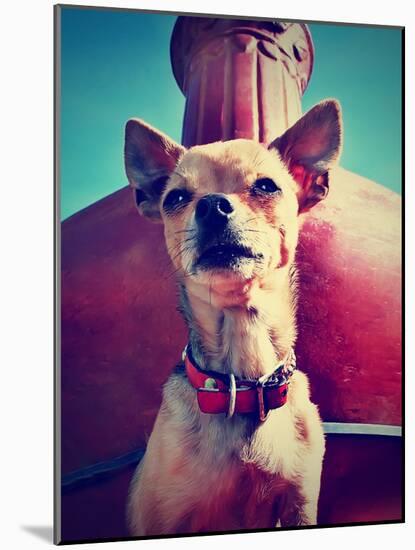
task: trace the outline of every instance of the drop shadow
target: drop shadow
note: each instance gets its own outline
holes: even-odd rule
[[[44,541],[49,543],[53,543],[53,526],[34,526],[22,525],[21,529],[34,536]]]

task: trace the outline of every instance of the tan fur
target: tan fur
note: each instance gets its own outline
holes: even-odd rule
[[[163,220],[166,243],[182,290],[182,308],[188,324],[196,358],[201,367],[253,379],[271,373],[296,342],[296,283],[294,262],[299,229],[298,210],[306,210],[327,194],[329,163],[338,156],[340,123],[338,106],[328,102],[319,105],[269,148],[247,140],[238,140],[195,147],[187,151],[164,136],[156,139],[157,131],[138,121],[130,123],[127,133],[126,160],[127,172],[133,189],[143,189],[148,195],[140,195],[139,212]],[[242,415],[227,418],[223,415],[207,415],[199,411],[195,391],[188,382],[182,368],[178,368],[165,384],[162,404],[143,459],[130,486],[128,517],[131,533],[140,536],[316,524],[324,439],[317,407],[310,401],[307,377],[299,370],[292,377],[286,406],[271,412],[265,422]],[[224,193],[232,203],[243,244],[261,252],[263,259],[243,263],[236,269],[218,269],[203,271],[194,268],[197,259],[195,207],[201,198],[212,193]],[[174,189],[185,189],[193,194],[187,205],[171,214],[163,209],[163,201]],[[265,176],[277,182],[282,192],[272,198],[252,193],[253,182]],[[147,193],[151,181],[167,173],[169,177],[163,191]],[[166,151],[165,165],[161,160],[163,151],[157,153],[157,165],[145,159],[146,149],[153,153],[155,141]],[[136,158],[130,137],[141,148]]]

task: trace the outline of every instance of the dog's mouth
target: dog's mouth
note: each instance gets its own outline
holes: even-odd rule
[[[203,251],[197,260],[195,267],[204,270],[217,268],[228,269],[236,268],[249,261],[261,260],[264,256],[262,254],[256,253],[248,247],[233,243],[220,243],[212,246]]]

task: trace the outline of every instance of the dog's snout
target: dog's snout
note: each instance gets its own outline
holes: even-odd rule
[[[234,208],[230,200],[223,194],[209,194],[200,199],[197,204],[195,214],[196,220],[199,225],[218,224],[225,225],[234,212]]]

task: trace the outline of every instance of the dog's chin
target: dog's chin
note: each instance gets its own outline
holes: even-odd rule
[[[244,260],[237,264],[236,263],[230,267],[216,267],[195,270],[194,278],[201,284],[208,284],[214,288],[234,288],[244,284],[254,278],[256,274],[255,263],[252,261]]]
[[[254,254],[250,249],[239,247],[214,247],[198,257],[194,263],[192,279],[208,298],[210,303],[220,308],[228,308],[249,305],[253,289],[263,270],[264,259],[261,254]]]

